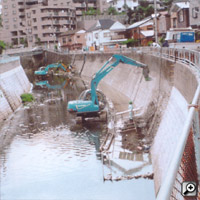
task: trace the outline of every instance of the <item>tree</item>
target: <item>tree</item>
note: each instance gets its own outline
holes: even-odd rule
[[[2,54],[4,48],[5,50],[6,46],[5,42],[0,40],[0,54]]]
[[[167,7],[168,11],[170,7],[171,7],[173,0],[163,0],[163,5]]]
[[[139,6],[134,10],[132,10],[129,8],[127,12],[128,22],[129,24],[132,23],[139,21],[149,16],[154,13],[154,8],[152,6],[151,7],[147,1],[141,1]]]
[[[36,42],[34,42],[38,45],[41,45],[41,39],[38,37],[36,37]]]
[[[128,39],[125,41],[121,43],[127,45],[127,47],[130,47],[137,46],[138,42],[138,40],[136,39]]]
[[[127,19],[128,24],[131,24],[134,14],[134,11],[130,8],[128,8],[127,13],[128,21]]]
[[[93,8],[89,8],[88,11],[83,11],[83,15],[100,15],[100,11],[98,8],[97,10]]]
[[[20,38],[20,44],[23,44],[25,48],[26,47],[28,46],[28,44],[27,39],[25,38]]]
[[[107,11],[108,15],[117,15],[118,14],[117,10],[113,7],[109,7]]]

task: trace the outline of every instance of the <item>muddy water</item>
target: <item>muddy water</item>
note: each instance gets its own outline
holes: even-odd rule
[[[69,100],[77,98],[78,94],[86,87],[81,80],[55,79],[57,80],[49,80],[49,86],[41,83],[34,87],[33,92],[36,99],[34,103],[26,106],[20,110],[20,116],[16,123],[11,123],[9,130],[17,133],[10,145],[5,147],[0,156],[0,200],[56,200],[58,199],[69,200],[73,199],[78,200],[115,200],[119,199],[130,200],[136,199],[145,200],[155,199],[154,194],[154,185],[152,180],[145,179],[127,180],[117,182],[103,181],[103,176],[110,170],[107,166],[103,166],[100,158],[99,147],[106,134],[106,124],[102,123],[98,123],[76,124],[74,117],[66,112],[66,105]],[[114,173],[124,175],[118,168],[110,166]]]

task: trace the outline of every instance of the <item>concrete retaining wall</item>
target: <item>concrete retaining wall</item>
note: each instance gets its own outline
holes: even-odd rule
[[[115,103],[115,108],[120,111],[127,110],[129,99],[133,100],[135,107],[141,107],[145,110],[147,109],[151,102],[155,102],[157,109],[153,111],[157,113],[155,114],[154,127],[152,137],[155,136],[153,144],[151,148],[151,154],[155,177],[154,176],[156,194],[159,190],[160,186],[166,175],[167,170],[182,131],[187,115],[187,105],[192,101],[198,84],[195,74],[186,65],[172,62],[148,55],[134,52],[136,53],[126,55],[132,58],[149,65],[151,81],[147,82],[143,79],[141,69],[129,65],[121,64],[115,69],[104,79],[102,81],[99,88]],[[91,77],[106,62],[111,55],[88,55],[86,61],[82,74],[83,75]],[[78,56],[75,63],[77,68],[81,68],[83,61],[83,56]],[[158,102],[161,97],[162,101]]]
[[[150,102],[157,101],[159,95],[163,95],[158,92],[160,91],[164,93],[169,93],[172,85],[169,80],[169,70],[168,65],[170,65],[170,61],[164,61],[159,58],[157,58],[142,54],[133,53],[125,55],[136,60],[143,62],[148,65],[150,69],[150,73],[151,81],[145,81],[145,80],[142,74],[142,69],[130,65],[124,64],[120,64],[101,81],[99,87],[115,104],[118,111],[127,110],[129,100],[133,100],[135,107],[142,107],[146,109]],[[82,73],[83,76],[88,76],[91,78],[94,73],[103,66],[104,63],[109,59],[111,55],[103,55],[99,54],[97,55],[87,55],[86,61]],[[83,56],[79,55],[81,56],[76,56],[75,66],[80,69],[83,63]],[[162,68],[159,67],[161,64]]]
[[[30,91],[31,85],[18,59],[18,60],[13,61],[5,63],[0,64],[0,69],[2,70],[0,74],[0,121],[4,120],[5,119],[20,106],[21,102],[21,100],[20,95],[29,91]]]
[[[111,99],[113,102],[117,111],[122,111],[127,110],[129,100],[133,100],[134,106],[143,108],[143,113],[148,113],[148,108],[152,102],[156,105],[151,114],[155,116],[147,116],[152,123],[147,129],[148,135],[151,127],[151,138],[155,137],[151,150],[151,154],[155,177],[155,191],[158,192],[161,184],[165,177],[168,166],[172,157],[182,130],[187,114],[187,104],[191,102],[195,93],[198,83],[195,75],[186,65],[169,61],[140,52],[134,52],[125,56],[127,56],[144,63],[148,65],[150,70],[150,76],[152,80],[148,82],[145,81],[142,75],[142,70],[133,66],[124,64],[120,64],[101,81],[99,87],[107,97]],[[76,55],[74,64],[80,72],[83,66],[82,75],[86,80],[90,80],[94,73],[98,71],[111,56],[113,54],[96,54],[92,55],[87,55],[85,63],[84,62],[84,55]],[[60,59],[62,55],[52,56],[52,53],[47,53],[47,58],[54,62],[53,58]],[[69,61],[74,60],[72,55]]]

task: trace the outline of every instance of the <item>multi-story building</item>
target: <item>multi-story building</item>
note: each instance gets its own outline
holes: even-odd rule
[[[118,12],[121,12],[126,10],[126,7],[128,7],[132,9],[133,10],[139,5],[138,0],[110,0],[108,1],[110,5],[110,6],[115,8]]]
[[[76,10],[76,16],[78,17],[84,15],[84,12],[87,12],[90,8],[94,8],[92,9],[97,10],[98,0],[73,0],[74,5]]]
[[[189,15],[189,11],[190,3],[191,2],[183,0],[185,1],[177,2],[173,2],[171,7],[170,9],[171,21],[171,25],[172,27],[170,28],[186,28],[190,26]]]
[[[193,28],[200,28],[200,1],[198,0],[192,0],[190,3],[190,9],[189,7],[190,13],[190,26]]]
[[[76,24],[75,19],[75,9],[71,0],[9,0],[2,0],[2,8],[3,30],[3,35],[2,40],[12,45],[16,45],[24,44],[27,40],[28,46],[33,46],[36,44],[45,44],[47,45],[52,44],[56,44],[58,35],[63,32],[74,29]]]

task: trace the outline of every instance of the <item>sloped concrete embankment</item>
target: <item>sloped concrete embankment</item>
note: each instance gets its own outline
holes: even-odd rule
[[[8,118],[8,116],[12,113],[20,106],[21,102],[21,100],[20,95],[26,92],[30,91],[31,85],[20,63],[19,59],[17,59],[17,60],[5,63],[1,63],[0,66],[1,71],[0,76],[0,122]]]
[[[181,135],[182,131],[188,112],[187,106],[192,100],[198,83],[194,74],[186,65],[176,63],[146,54],[142,54],[141,52],[136,52],[131,54],[127,54],[127,56],[144,63],[148,65],[150,70],[150,76],[152,80],[147,82],[143,78],[141,69],[129,65],[123,64],[118,65],[112,72],[103,79],[99,86],[103,91],[113,102],[117,111],[127,110],[129,100],[133,100],[135,107],[142,107],[142,116],[144,124],[142,125],[146,126],[146,134],[149,134],[153,141],[151,149],[151,154],[154,172],[155,190],[157,193],[162,182],[166,175],[167,170],[177,145],[178,139]],[[92,76],[97,70],[101,68],[111,55],[87,55],[86,61],[82,73],[82,75],[87,77],[90,80]],[[83,56],[80,55],[76,57],[75,65],[80,71],[83,61]]]
[[[187,114],[187,104],[191,102],[198,84],[195,75],[186,65],[173,62],[146,54],[138,51],[125,55],[127,56],[149,65],[151,81],[146,82],[143,77],[141,69],[136,67],[124,64],[120,64],[101,81],[99,87],[109,99],[111,99],[114,104],[116,111],[123,111],[128,109],[128,104],[129,100],[133,100],[135,107],[142,107],[141,117],[139,120],[140,126],[146,129],[146,133],[152,138],[153,142],[151,149],[151,154],[154,171],[155,191],[158,192],[161,184],[164,179],[172,157],[177,145],[178,139],[181,135],[183,127],[185,123]],[[56,62],[62,58],[67,59],[66,62],[74,64],[78,70],[86,80],[90,80],[94,73],[96,73],[111,56],[113,54],[101,54],[68,56],[47,52],[45,59],[49,62]]]

